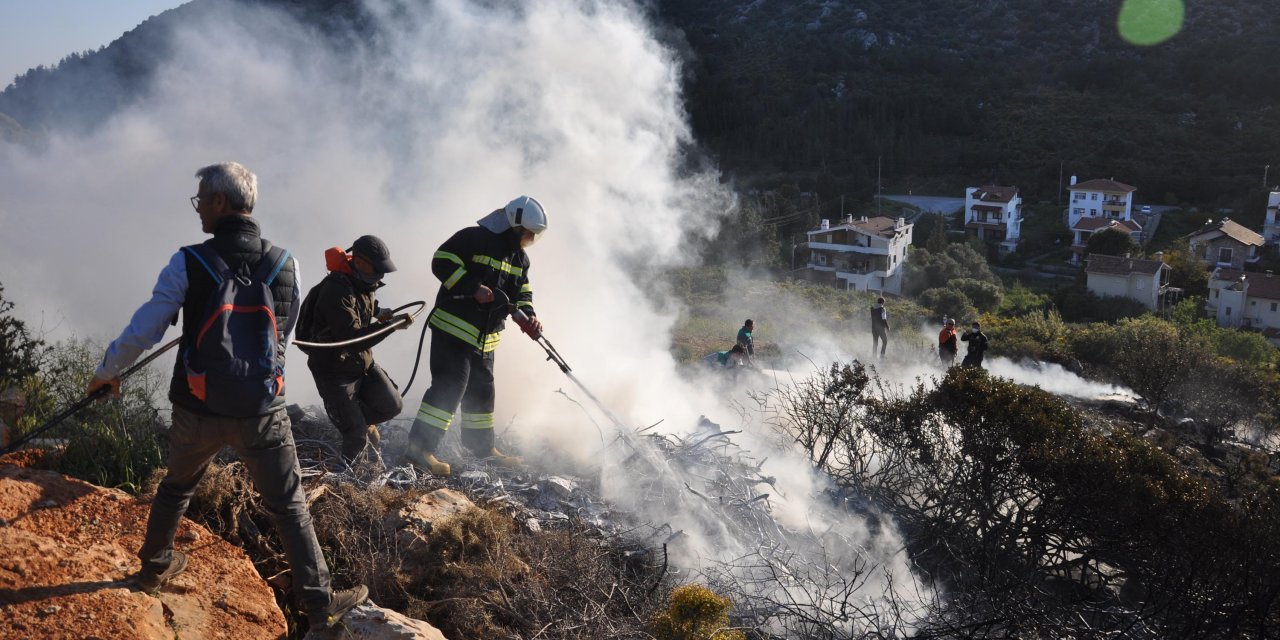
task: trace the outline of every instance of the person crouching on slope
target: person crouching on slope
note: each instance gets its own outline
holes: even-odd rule
[[[494,424],[495,391],[494,378],[494,354],[512,302],[530,318],[530,327],[521,327],[535,336],[543,330],[532,306],[533,294],[528,275],[530,263],[526,250],[547,227],[547,216],[540,202],[522,195],[478,221],[478,225],[462,229],[443,243],[433,256],[432,271],[441,282],[434,307],[428,319],[432,334],[429,362],[432,379],[431,387],[426,391],[411,430],[405,457],[410,464],[436,475],[448,475],[452,468],[435,456],[461,402],[462,444],[478,457],[494,458],[502,466],[519,466],[520,460],[495,449]]]
[[[392,311],[378,306],[374,296],[385,274],[397,271],[386,244],[376,236],[366,235],[356,239],[348,253],[336,247],[326,251],[327,276],[310,291],[302,304],[297,333],[301,340],[320,343],[341,342],[359,338],[382,329],[392,319]],[[308,355],[308,364],[330,420],[342,435],[342,457],[348,464],[357,459],[371,441],[375,445],[381,440],[376,425],[395,417],[402,409],[401,395],[385,371],[374,362],[372,348],[388,336],[389,332],[346,347],[326,348],[302,348]],[[399,328],[406,328],[410,322],[405,322]]]

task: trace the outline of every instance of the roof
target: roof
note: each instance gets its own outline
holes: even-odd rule
[[[855,218],[851,223],[843,223],[839,225],[833,225],[828,229],[815,228],[807,231],[808,234],[821,233],[835,231],[842,229],[853,229],[869,235],[878,235],[882,237],[891,238],[895,236],[897,219],[877,215],[864,221]],[[909,227],[912,223],[905,223],[903,228]]]
[[[1107,228],[1118,227],[1117,230],[1129,233],[1137,232],[1141,231],[1141,226],[1132,221],[1098,217],[1086,217],[1080,219],[1072,228],[1072,230],[1086,231],[1093,232],[1102,230]]]
[[[1107,255],[1094,253],[1087,257],[1086,273],[1113,275],[1129,275],[1134,274],[1155,275],[1165,264],[1160,260],[1148,260]]]
[[[1234,282],[1238,282],[1243,275],[1248,286],[1247,293],[1249,297],[1265,298],[1275,300],[1280,300],[1280,276],[1262,273],[1250,272],[1224,268],[1218,268],[1211,274],[1211,279]]]
[[[1209,222],[1201,229],[1188,235],[1193,237],[1216,231],[1244,245],[1264,246],[1265,241],[1262,235],[1227,218],[1215,223]]]
[[[1106,179],[1094,179],[1068,186],[1068,189],[1072,191],[1077,190],[1103,191],[1131,193],[1137,191],[1136,187],[1112,180]]]
[[[1013,186],[999,186],[990,185],[980,187],[973,193],[973,197],[982,201],[1001,202],[1009,202],[1018,196],[1018,188]]]

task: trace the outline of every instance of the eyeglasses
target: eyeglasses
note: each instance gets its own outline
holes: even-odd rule
[[[193,208],[198,211],[198,207],[202,197],[201,195],[191,196],[190,201]]]

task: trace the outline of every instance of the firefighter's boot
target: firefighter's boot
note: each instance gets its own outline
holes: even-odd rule
[[[518,457],[505,454],[496,448],[494,431],[491,427],[482,429],[464,429],[462,433],[463,445],[478,458],[488,459],[495,464],[508,468],[515,468],[521,466],[522,460]]]
[[[437,428],[428,426],[420,429],[416,428],[411,432],[408,445],[403,456],[404,461],[419,469],[438,476],[448,476],[451,472],[451,465],[436,458],[435,453],[446,432]]]

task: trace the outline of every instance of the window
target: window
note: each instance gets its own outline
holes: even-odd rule
[[[1098,200],[1098,194],[1096,193],[1092,193],[1090,199],[1095,201]]]
[[[1256,300],[1251,300],[1250,302],[1250,306],[1256,306]]]
[[[1074,200],[1084,200],[1085,198],[1085,194],[1081,192],[1075,192],[1074,195]]]
[[[1085,212],[1084,208],[1075,208],[1074,210],[1074,214],[1083,216]]]
[[[1225,315],[1228,319],[1229,318],[1231,317],[1232,311],[1231,307],[1226,307],[1225,310]]]
[[[1219,248],[1218,255],[1218,262],[1223,263],[1230,263],[1232,260],[1232,249],[1228,247]]]
[[[1216,300],[1219,296],[1220,290],[1216,289],[1215,288],[1213,292],[1213,296]]]
[[[817,263],[820,265],[827,265],[827,259],[826,255],[822,254],[817,254]]]
[[[1270,304],[1270,311],[1275,312],[1277,311],[1277,303],[1274,302]]]

